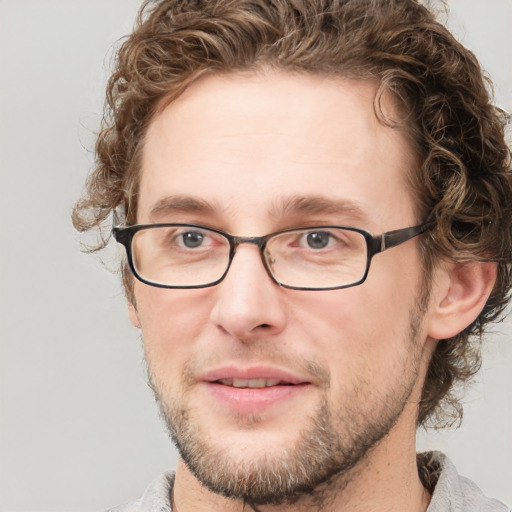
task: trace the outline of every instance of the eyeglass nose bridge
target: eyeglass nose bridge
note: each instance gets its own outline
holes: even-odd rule
[[[231,247],[231,251],[234,253],[240,244],[247,243],[252,244],[258,246],[262,250],[264,249],[267,241],[267,236],[255,237],[250,237],[230,236]]]
[[[265,255],[265,249],[269,236],[251,237],[231,236],[229,238],[230,245],[229,262],[228,266],[224,274],[223,278],[226,276],[230,268],[239,245],[244,244],[251,244],[257,246],[259,250],[261,259],[264,267],[271,280],[279,285],[282,285],[276,279],[272,272],[270,265],[274,262],[270,255]]]

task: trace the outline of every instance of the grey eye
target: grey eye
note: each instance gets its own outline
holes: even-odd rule
[[[312,232],[308,234],[306,238],[308,247],[315,249],[322,249],[326,247],[329,243],[331,236],[329,232],[324,232],[318,231],[320,232]]]
[[[188,231],[182,235],[183,245],[188,248],[196,248],[202,245],[204,238],[204,234],[198,231]]]

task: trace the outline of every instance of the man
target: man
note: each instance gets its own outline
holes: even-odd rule
[[[469,379],[478,369],[478,340],[486,325],[500,316],[511,288],[512,238],[512,180],[509,151],[504,139],[505,114],[492,106],[476,58],[414,0],[161,0],[144,4],[134,31],[122,45],[108,86],[106,122],[97,142],[97,167],[74,214],[75,227],[83,231],[100,225],[114,212],[114,236],[127,250],[123,273],[130,319],[142,332],[151,384],[172,438],[181,456],[177,469],[155,481],[138,501],[116,510],[129,511],[344,511],[367,510],[389,511],[510,510],[503,504],[484,497],[475,484],[459,476],[450,461],[440,453],[415,455],[416,426],[453,424],[460,412],[452,386]]]

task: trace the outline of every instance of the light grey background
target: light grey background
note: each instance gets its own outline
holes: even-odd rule
[[[135,0],[0,0],[0,245],[0,333],[0,511],[5,512],[80,512],[100,510],[136,497],[156,474],[175,465],[175,454],[160,425],[150,392],[146,389],[138,332],[129,325],[117,277],[107,272],[96,257],[81,254],[68,216],[92,162],[93,131],[98,126],[111,47],[116,39],[130,30],[139,2]],[[467,398],[465,424],[458,432],[420,437],[420,446],[440,447],[454,459],[462,473],[476,480],[486,492],[512,504],[512,320],[497,326],[495,335],[486,343],[484,370]],[[451,25],[461,39],[475,51],[497,83],[497,102],[512,110],[512,0],[452,0]],[[113,251],[102,255],[111,264]]]

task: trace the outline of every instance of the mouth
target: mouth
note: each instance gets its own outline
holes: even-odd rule
[[[222,379],[215,381],[216,383],[236,388],[249,388],[258,389],[276,386],[281,386],[294,385],[288,382],[283,382],[276,379],[266,379],[262,378],[256,379],[240,379],[228,378],[226,379]]]
[[[241,414],[250,414],[261,413],[290,402],[298,395],[303,393],[311,387],[310,382],[300,377],[278,369],[262,367],[255,367],[243,369],[236,367],[226,367],[207,373],[202,380],[211,398],[224,409]]]
[[[281,385],[293,385],[306,383],[308,380],[301,376],[286,370],[265,365],[249,366],[245,367],[235,364],[232,364],[211,370],[202,375],[199,380],[210,382],[214,382],[233,387],[246,387],[257,388]]]

